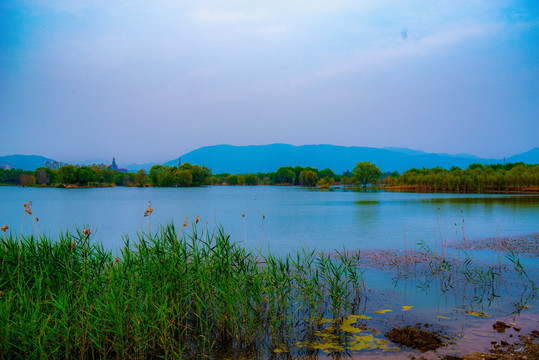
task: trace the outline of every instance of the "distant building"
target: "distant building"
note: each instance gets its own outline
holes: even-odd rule
[[[112,159],[112,164],[110,165],[110,169],[113,170],[123,173],[127,173],[127,169],[125,168],[118,168],[118,166],[116,162],[115,158]]]
[[[179,156],[178,161],[178,167],[180,167],[182,163],[181,164],[181,159]]]
[[[5,170],[10,170],[11,168],[11,166],[9,165],[0,165],[0,169],[1,168]]]
[[[45,165],[44,163],[45,168],[52,169],[58,169],[65,164],[62,163],[57,161],[45,161]]]
[[[117,172],[118,168],[118,167],[116,163],[115,158],[112,159],[112,164],[110,166],[111,170],[116,170]]]

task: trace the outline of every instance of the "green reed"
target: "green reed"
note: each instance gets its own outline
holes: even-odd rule
[[[141,234],[134,244],[126,237],[124,246],[116,254],[93,241],[89,230],[62,233],[54,240],[43,235],[38,242],[33,236],[21,237],[6,234],[0,245],[0,358],[133,358],[219,358],[216,354],[245,352],[267,354],[274,346],[306,334],[312,321],[327,316],[344,317],[358,306],[365,293],[363,274],[359,266],[359,257],[344,252],[332,257],[305,249],[283,257],[250,252],[241,244],[234,243],[220,227],[212,232],[193,223],[191,231],[177,230],[173,224],[162,227],[155,233]]]
[[[444,294],[457,294],[463,308],[475,305],[481,305],[485,302],[490,304],[497,298],[507,295],[512,296],[520,294],[520,297],[529,299],[536,298],[538,289],[534,281],[529,276],[517,256],[510,250],[505,257],[513,264],[512,268],[497,262],[493,265],[486,264],[475,261],[472,250],[464,252],[464,256],[457,258],[453,257],[448,259],[442,255],[438,255],[422,240],[418,242],[419,251],[401,256],[396,253],[390,265],[397,271],[394,280],[395,286],[401,279],[412,279],[416,281],[419,288],[427,292],[432,286]]]

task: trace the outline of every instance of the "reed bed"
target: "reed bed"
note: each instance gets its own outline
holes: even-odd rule
[[[228,353],[232,359],[241,354],[268,355],[277,347],[296,339],[310,338],[321,318],[329,316],[336,319],[356,311],[365,293],[363,273],[359,265],[359,254],[338,253],[332,256],[304,249],[284,257],[247,251],[243,245],[234,243],[221,227],[211,231],[193,223],[189,232],[184,225],[179,231],[171,224],[162,227],[154,234],[140,234],[134,244],[126,237],[124,246],[116,254],[93,241],[89,230],[61,233],[56,240],[42,235],[38,241],[33,235],[25,237],[5,233],[0,246],[0,358],[78,358],[82,359],[221,358]]]

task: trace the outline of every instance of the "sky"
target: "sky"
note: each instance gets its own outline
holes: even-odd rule
[[[116,158],[120,164],[168,161],[199,147],[221,144],[244,145],[280,143],[383,147],[397,146],[437,153],[468,153],[487,158],[505,158],[539,146],[539,1],[383,0],[378,1],[346,0],[259,0],[142,1],[136,0],[8,0],[0,2],[0,155],[36,154],[62,161]]]

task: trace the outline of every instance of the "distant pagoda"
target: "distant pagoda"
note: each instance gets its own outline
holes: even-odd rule
[[[118,168],[114,157],[113,156],[112,163],[110,166],[111,170],[118,170]]]

